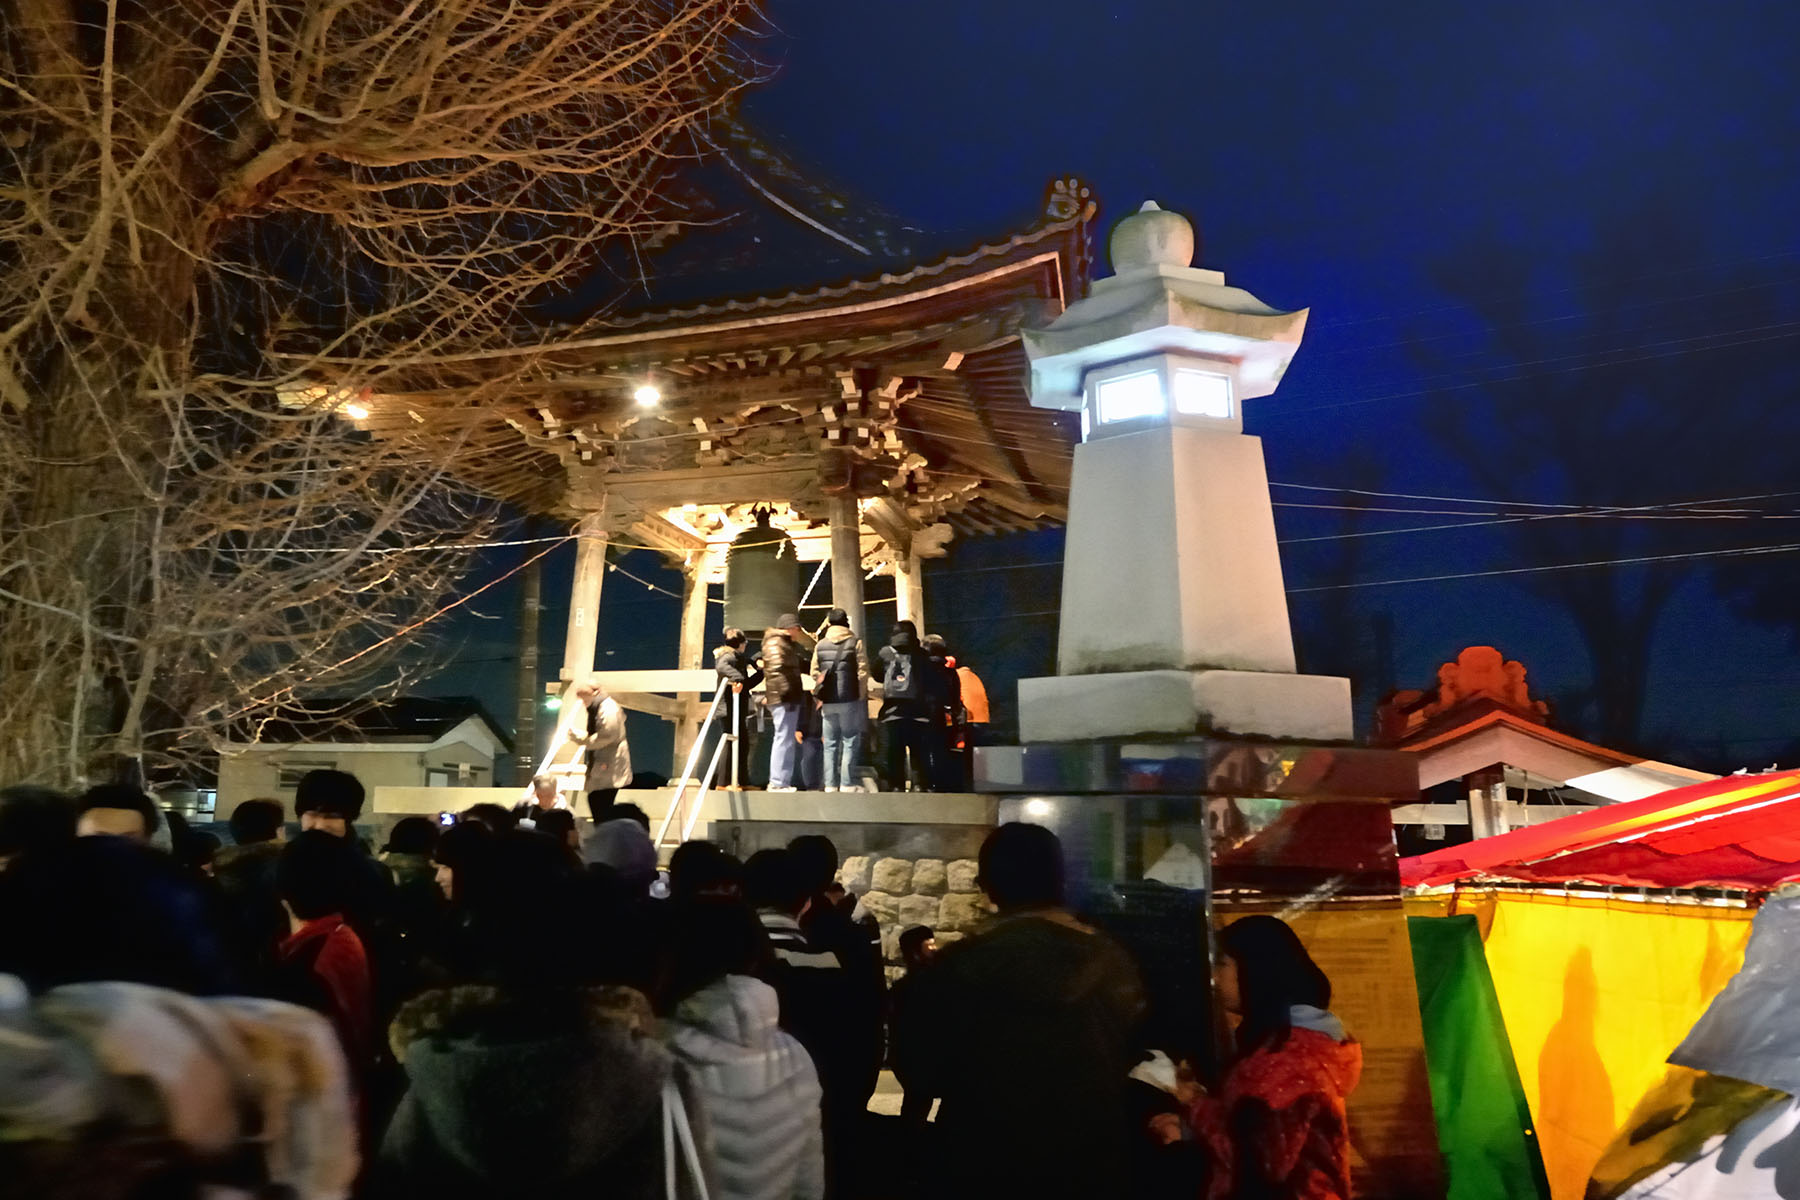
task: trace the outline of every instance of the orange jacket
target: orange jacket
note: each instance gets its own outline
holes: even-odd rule
[[[966,722],[972,724],[986,724],[990,722],[990,710],[988,697],[983,683],[969,667],[958,666],[956,670],[960,683],[962,704],[964,708]]]

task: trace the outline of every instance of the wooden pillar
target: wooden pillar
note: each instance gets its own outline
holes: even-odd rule
[[[829,502],[831,580],[833,605],[847,611],[853,633],[864,645],[868,645],[861,559],[861,512],[855,497],[845,495],[832,497]]]
[[[605,558],[608,541],[601,513],[589,512],[581,517],[578,527],[575,573],[572,586],[564,655],[560,677],[566,683],[590,675],[594,669],[597,649],[598,613],[606,567]]]
[[[684,570],[684,596],[678,653],[678,667],[685,670],[700,669],[706,665],[705,635],[709,606],[707,580],[712,568],[711,553],[703,551],[694,555]],[[687,715],[675,721],[671,779],[680,778],[711,696],[689,693],[682,696],[689,710]]]
[[[928,632],[925,621],[922,579],[922,562],[918,555],[910,551],[896,558],[895,584],[896,588],[896,621],[911,620],[922,638]]]
[[[1507,800],[1503,769],[1490,769],[1465,776],[1468,814],[1472,838],[1479,839],[1507,832],[1507,824],[1502,806]]]

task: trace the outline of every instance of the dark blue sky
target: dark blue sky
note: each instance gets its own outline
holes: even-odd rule
[[[1800,5],[1772,3],[1239,4],[1047,4],[1039,0],[781,0],[765,52],[776,76],[745,101],[748,121],[845,190],[930,227],[990,236],[1017,227],[1055,175],[1079,174],[1102,201],[1104,226],[1148,197],[1196,218],[1207,265],[1279,307],[1312,308],[1308,338],[1279,393],[1248,408],[1278,483],[1546,504],[1649,505],[1800,490],[1800,472],[1778,448],[1800,435],[1800,75]],[[1371,581],[1614,558],[1800,542],[1800,495],[1755,500],[1735,523],[1634,520],[1608,544],[1623,518],[1582,522],[1587,541],[1529,542],[1513,527],[1342,539],[1342,534],[1458,521],[1435,510],[1518,513],[1518,509],[1375,498],[1365,502],[1429,512],[1375,514],[1280,508],[1284,539],[1334,537],[1284,549],[1289,587],[1341,587],[1292,597],[1306,667],[1361,672],[1365,705],[1380,685],[1423,686],[1462,645],[1488,641],[1521,660],[1573,730],[1597,735],[1592,663],[1580,631],[1538,574],[1374,587]],[[1725,561],[1710,558],[1609,570],[1626,594],[1653,573],[1678,585],[1649,638],[1649,686],[1636,744],[1700,766],[1763,765],[1800,741],[1800,670],[1791,629],[1741,617],[1740,596],[1796,570],[1790,554]],[[980,569],[1056,558],[1055,537],[957,547],[927,603],[972,650],[984,635],[962,608],[1035,612],[1054,605],[1055,571]],[[607,636],[634,660],[673,653],[673,614],[640,587]],[[1010,659],[1052,655],[1053,621],[1029,617],[1007,632]],[[1657,412],[1690,402],[1718,419],[1699,434],[1658,420]],[[1342,495],[1276,489],[1283,503],[1347,503]],[[1392,655],[1379,655],[1370,631],[1391,620]]]

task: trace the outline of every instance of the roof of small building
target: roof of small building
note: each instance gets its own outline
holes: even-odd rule
[[[381,700],[362,698],[313,698],[274,708],[262,715],[240,721],[233,740],[268,745],[344,743],[392,743],[398,745],[428,745],[442,738],[471,717],[481,720],[504,748],[511,749],[511,734],[491,716],[480,701],[471,697],[439,698],[404,696]]]

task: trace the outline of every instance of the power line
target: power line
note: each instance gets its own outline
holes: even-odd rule
[[[1518,301],[1536,301],[1547,297],[1585,292],[1607,287],[1644,283],[1656,280],[1671,279],[1704,271],[1722,270],[1760,263],[1800,257],[1800,250],[1790,251],[1719,262],[1699,263],[1669,271],[1627,278],[1599,280],[1547,291],[1536,291],[1509,296],[1489,296],[1482,299],[1490,303],[1506,303]],[[1452,304],[1400,313],[1378,314],[1366,317],[1323,323],[1321,328],[1342,328],[1382,321],[1394,321],[1442,312],[1467,310],[1467,304]]]
[[[1316,359],[1332,359],[1377,350],[1419,345],[1477,334],[1490,334],[1592,318],[1596,314],[1585,311],[1521,321],[1482,321],[1480,328],[1404,338],[1386,342],[1361,343],[1315,352],[1312,357]],[[1758,283],[1703,292],[1663,297],[1607,307],[1605,315],[1673,305],[1774,288],[1791,287],[1800,281],[1792,278],[1775,278]],[[1489,351],[1477,349],[1445,358],[1442,363],[1461,362],[1480,357]],[[1479,317],[1480,310],[1473,303],[1430,311],[1471,313]]]
[[[1598,567],[1630,565],[1712,558],[1762,556],[1800,551],[1800,542],[1759,547],[1744,547],[1720,550],[1544,565],[1370,581],[1287,589],[1289,594],[1349,590],[1358,588],[1514,575]]]
[[[1491,386],[1527,379],[1655,360],[1687,353],[1699,354],[1728,348],[1790,339],[1800,334],[1800,329],[1791,328],[1800,322],[1789,322],[1764,328],[1787,328],[1787,332],[1659,353],[1629,356],[1581,365],[1572,365],[1551,371],[1527,372],[1435,387],[1396,392],[1355,400],[1290,409],[1260,409],[1260,416],[1266,418],[1282,418],[1388,401]],[[1589,356],[1575,355],[1528,361],[1512,365],[1523,367],[1553,364]],[[1702,339],[1680,339],[1648,345],[1670,345]]]

